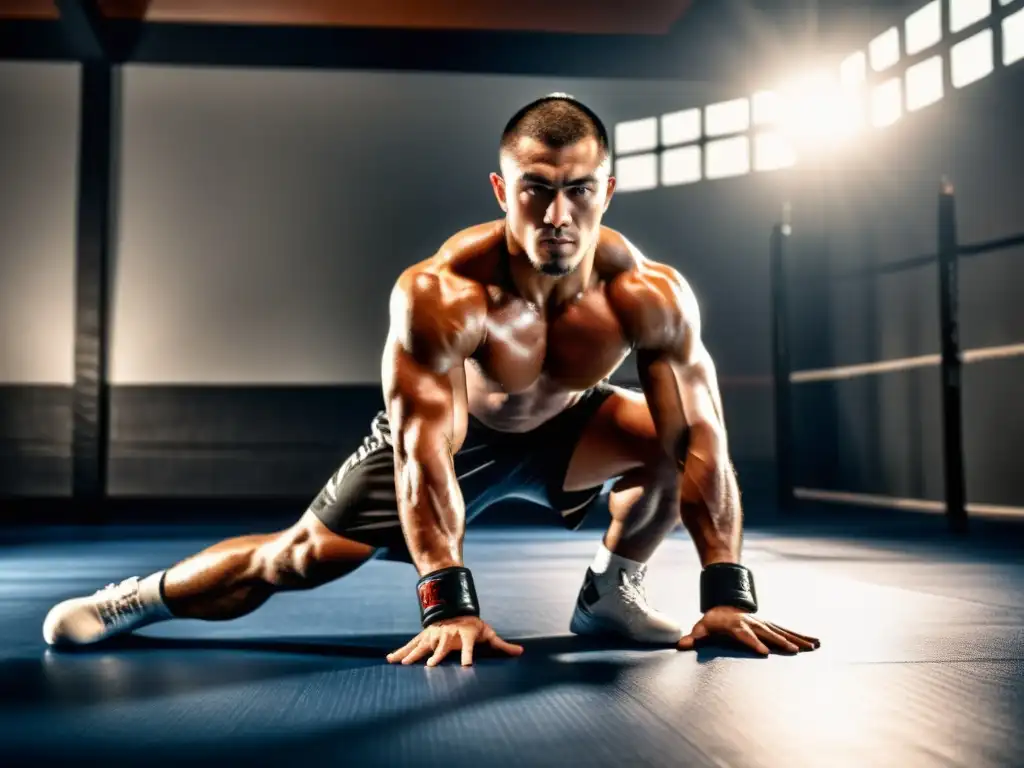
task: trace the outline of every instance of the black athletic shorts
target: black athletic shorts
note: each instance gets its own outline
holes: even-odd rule
[[[576,492],[563,491],[563,483],[574,448],[591,417],[615,390],[610,384],[603,383],[587,391],[576,404],[528,433],[496,432],[469,415],[466,439],[453,461],[464,500],[467,523],[492,504],[505,499],[521,498],[559,511],[567,528],[578,529],[598,498],[604,486]],[[361,447],[346,460],[312,502],[310,509],[332,532],[377,548],[376,558],[411,562],[399,520],[392,439],[387,416],[382,411],[372,419],[371,428]]]

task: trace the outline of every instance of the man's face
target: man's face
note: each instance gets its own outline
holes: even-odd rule
[[[602,217],[611,199],[615,184],[602,157],[600,144],[596,138],[588,137],[568,147],[553,149],[536,140],[524,137],[509,151],[503,152],[501,162],[502,175],[491,174],[491,182],[500,205],[507,214],[507,225],[517,243],[525,250],[534,268],[545,274],[559,276],[570,274],[577,268],[598,236]]]

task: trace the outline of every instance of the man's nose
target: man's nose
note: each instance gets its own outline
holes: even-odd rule
[[[559,228],[567,226],[571,223],[571,215],[570,206],[566,195],[563,190],[556,191],[552,200],[546,211],[545,218],[545,223],[552,227]]]

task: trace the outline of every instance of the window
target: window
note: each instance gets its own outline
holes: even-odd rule
[[[779,94],[773,91],[761,91],[753,95],[752,100],[752,117],[754,125],[771,125],[779,122],[781,115]]]
[[[942,21],[940,0],[932,0],[932,1],[908,17],[905,24],[906,53],[911,56],[940,42],[942,35]]]
[[[749,99],[741,98],[709,105],[705,109],[705,131],[707,135],[711,136],[742,132],[749,128],[750,118]]]
[[[853,90],[841,87],[835,75],[827,71],[817,71],[786,84],[780,91],[779,124],[784,132],[791,137],[823,143],[829,143],[844,139],[861,129],[863,122],[863,110],[860,89]]]
[[[991,12],[991,0],[949,0],[949,27],[952,32],[960,31],[988,16]]]
[[[795,149],[789,140],[781,134],[772,132],[758,134],[755,138],[754,155],[756,171],[771,171],[789,167],[794,165],[796,161]]]
[[[882,71],[889,68],[898,63],[900,55],[900,43],[899,32],[896,27],[892,27],[871,41],[868,49],[871,66],[875,71]]]
[[[994,68],[993,39],[992,29],[986,29],[981,32],[953,46],[950,53],[951,57],[951,80],[954,87],[961,88],[983,78],[992,72]]]
[[[843,85],[849,87],[858,86],[866,80],[867,59],[864,52],[858,52],[849,56],[840,63],[840,80]]]
[[[701,163],[702,159],[700,146],[688,146],[667,150],[663,153],[661,159],[661,183],[666,186],[692,183],[700,180],[702,174]]]
[[[874,88],[871,97],[871,115],[873,124],[878,127],[883,127],[891,125],[898,121],[902,115],[902,96],[901,79],[893,78]]]
[[[1024,8],[1005,18],[1002,25],[1003,45],[1003,64],[1008,66],[1024,58]]]
[[[615,174],[617,178],[617,190],[625,192],[647,190],[657,187],[657,156],[652,153],[627,157],[619,157],[615,163]]]
[[[686,143],[699,139],[701,134],[701,109],[689,109],[682,111],[666,114],[661,116],[661,137],[662,145],[668,146]]]
[[[656,149],[658,124],[657,118],[651,117],[617,124],[615,128],[615,150],[617,154],[625,154]]]
[[[915,111],[941,100],[944,94],[943,87],[943,62],[941,56],[935,56],[908,68],[906,72],[906,106],[908,111]]]
[[[748,136],[740,136],[707,143],[706,151],[706,178],[715,179],[741,175],[750,172],[750,149]]]

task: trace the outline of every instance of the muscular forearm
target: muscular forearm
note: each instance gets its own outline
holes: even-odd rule
[[[681,517],[695,544],[703,566],[718,562],[739,563],[742,535],[742,516],[739,487],[730,461],[724,449],[717,444],[714,436],[705,439],[695,436],[685,460],[681,498]]]
[[[398,462],[397,478],[399,513],[404,535],[414,564],[421,576],[447,567],[463,565],[462,546],[465,529],[465,516],[463,499],[449,457],[432,457],[424,459],[407,458]]]

